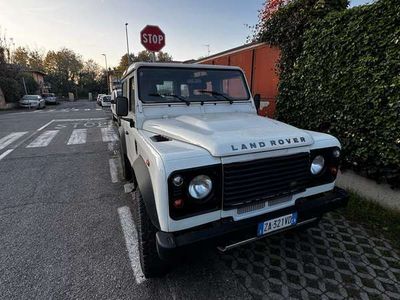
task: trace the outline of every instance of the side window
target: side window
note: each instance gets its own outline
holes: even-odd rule
[[[129,80],[130,91],[129,94],[129,101],[130,105],[129,110],[135,112],[135,86],[134,77],[131,77]]]
[[[126,87],[127,85],[125,81],[122,83],[122,96],[124,97],[128,97],[127,89]]]

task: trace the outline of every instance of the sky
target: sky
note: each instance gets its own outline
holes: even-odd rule
[[[66,1],[54,0],[0,0],[0,34],[12,38],[17,46],[25,46],[45,52],[49,50],[57,50],[63,47],[69,48],[82,55],[85,60],[91,58],[103,66],[105,63],[103,53],[107,54],[108,66],[112,67],[118,65],[120,57],[126,53],[125,23],[128,23],[128,35],[130,52],[136,53],[144,49],[140,42],[140,32],[147,24],[158,25],[164,32],[166,36],[166,45],[163,50],[171,54],[174,60],[182,60],[195,59],[208,54],[206,44],[210,44],[210,54],[217,53],[244,44],[251,31],[245,24],[254,25],[257,21],[258,11],[262,6],[264,0],[204,0],[200,1],[178,0],[70,0]],[[351,6],[367,3],[372,0],[351,0]]]

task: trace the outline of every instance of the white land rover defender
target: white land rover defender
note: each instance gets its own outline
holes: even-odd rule
[[[123,96],[116,99],[116,112],[120,122],[121,153],[124,175],[135,183],[133,195],[133,213],[137,231],[141,266],[145,277],[160,276],[166,271],[170,257],[178,250],[201,242],[210,241],[224,251],[239,245],[285,230],[316,224],[324,213],[345,205],[348,199],[346,192],[335,187],[340,154],[340,142],[334,137],[326,134],[299,129],[275,120],[256,115],[260,100],[258,95],[252,98],[242,70],[236,67],[225,66],[167,63],[135,63],[125,72],[123,80]]]

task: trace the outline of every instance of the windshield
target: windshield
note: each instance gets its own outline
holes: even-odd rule
[[[138,71],[139,97],[144,102],[148,102],[152,103],[159,102],[183,102],[222,101],[249,100],[249,93],[242,72],[238,70],[220,69],[181,68],[151,67],[141,67]]]
[[[21,99],[26,100],[38,100],[38,96],[36,95],[26,95]]]
[[[111,101],[111,96],[103,96],[103,101],[107,101],[105,102]]]

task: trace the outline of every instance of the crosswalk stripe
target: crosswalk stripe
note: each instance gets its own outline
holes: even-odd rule
[[[1,139],[0,140],[0,150],[4,149],[6,147],[12,143],[17,140],[28,132],[14,132],[6,136]]]
[[[0,155],[0,160],[1,160],[14,150],[15,149],[9,149],[5,151],[5,152]]]
[[[47,130],[28,145],[27,148],[44,147],[48,146],[48,145],[57,134],[60,131],[58,130]]]
[[[87,108],[83,110],[87,111],[90,111],[92,109]]]
[[[67,143],[67,145],[78,144],[85,144],[87,139],[87,129],[74,129]]]
[[[101,128],[102,138],[103,142],[110,142],[117,141],[118,139],[118,137],[114,130],[111,128]]]
[[[97,108],[96,111],[101,111],[103,109]]]

